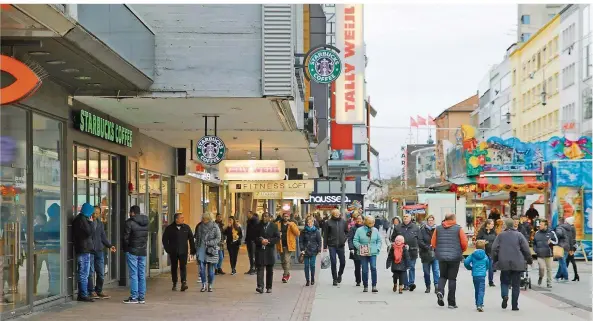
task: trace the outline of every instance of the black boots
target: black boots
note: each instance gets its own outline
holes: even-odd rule
[[[172,290],[173,291],[177,291],[177,283],[173,283]]]
[[[224,275],[227,273],[223,272],[222,268],[220,268],[215,270],[215,275]]]
[[[187,282],[182,282],[181,289],[182,292],[187,290],[188,289]]]
[[[571,281],[580,281],[580,278],[578,274],[575,274],[574,279]]]
[[[430,293],[431,292],[431,288],[429,284],[426,288],[425,293]]]

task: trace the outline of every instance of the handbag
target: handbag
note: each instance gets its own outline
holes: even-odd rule
[[[329,268],[331,264],[329,256],[327,254],[322,258],[321,265],[321,269],[327,269]]]
[[[360,256],[370,256],[370,246],[368,245],[360,245],[359,252],[358,250]]]
[[[553,255],[554,259],[559,259],[564,257],[564,248],[563,248],[560,246],[555,245],[554,247],[553,245]]]
[[[298,258],[298,262],[301,264],[305,263],[304,262],[304,253],[301,253]]]

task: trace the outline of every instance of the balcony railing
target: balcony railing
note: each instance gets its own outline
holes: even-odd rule
[[[86,29],[93,34],[135,67],[140,70],[147,76],[154,79],[155,52],[155,35],[145,23],[125,4],[78,4],[77,9],[77,14],[78,22]]]

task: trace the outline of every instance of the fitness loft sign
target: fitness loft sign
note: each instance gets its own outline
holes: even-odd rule
[[[341,204],[341,194],[313,194],[307,199],[303,199],[301,202],[304,204],[315,204],[330,205],[334,205]],[[360,194],[346,194],[345,199],[345,204],[350,204],[354,201],[362,202],[364,196]]]
[[[74,124],[74,128],[86,133],[111,142],[128,147],[132,147],[133,136],[132,135],[132,130],[84,110],[83,110],[73,112]]]

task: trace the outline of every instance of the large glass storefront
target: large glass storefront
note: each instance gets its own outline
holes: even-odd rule
[[[130,193],[130,204],[139,206],[142,213],[148,215],[149,221],[149,237],[148,270],[149,276],[157,275],[169,269],[170,262],[161,242],[162,234],[167,226],[172,222],[173,211],[170,209],[171,195],[171,191],[174,181],[172,177],[153,172],[143,169],[138,169],[137,162],[130,161],[130,168],[131,172],[137,169],[137,173],[131,174],[131,178],[136,180],[136,182],[132,181],[132,190]]]
[[[117,173],[118,161],[119,156],[106,152],[78,145],[74,145],[73,150],[73,169],[74,177],[73,182],[74,186],[73,209],[73,215],[77,215],[84,203],[88,203],[94,206],[99,206],[101,210],[101,220],[104,225],[105,233],[112,244],[119,245],[119,234],[118,216],[114,209],[119,208]],[[104,249],[105,265],[105,284],[118,280],[119,275],[117,253],[112,253],[108,249]],[[78,285],[74,282],[75,289]]]
[[[63,192],[62,188],[63,145],[64,123],[18,106],[2,106],[0,134],[0,173],[1,193],[0,216],[0,300],[0,312],[6,313],[30,311],[35,303],[40,303],[62,295],[63,254],[60,250],[62,244],[61,225]],[[32,172],[27,172],[28,167]]]

